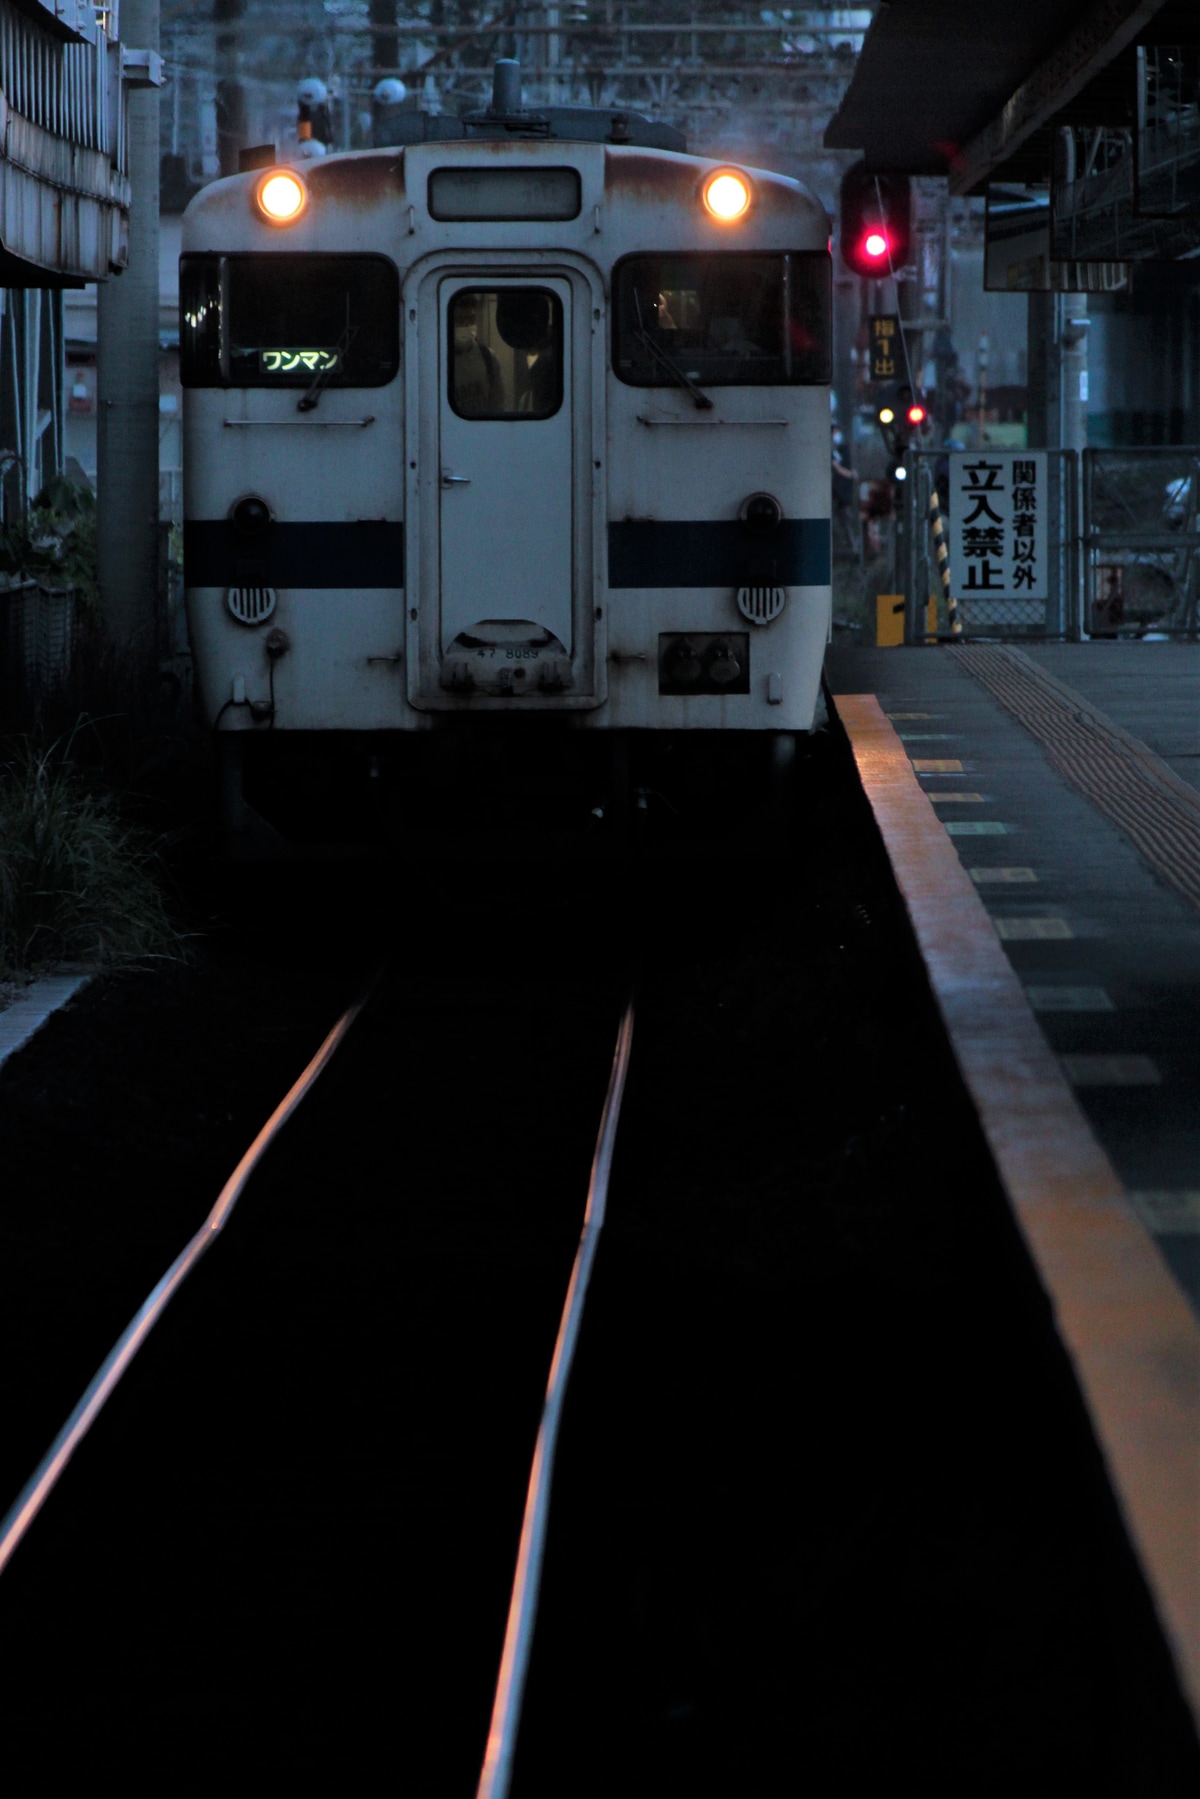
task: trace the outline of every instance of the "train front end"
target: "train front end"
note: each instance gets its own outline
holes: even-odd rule
[[[829,462],[830,266],[825,212],[794,180],[661,149],[518,134],[440,139],[235,177],[207,188],[188,209],[181,271],[182,359],[185,388],[185,558],[190,628],[204,710],[234,757],[262,737],[442,733],[473,721],[555,716],[573,732],[807,731],[812,726],[829,623]]]

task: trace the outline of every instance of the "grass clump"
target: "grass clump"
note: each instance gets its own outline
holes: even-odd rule
[[[181,955],[183,940],[167,916],[160,885],[163,861],[150,835],[122,820],[114,796],[92,790],[69,764],[70,741],[41,750],[27,740],[15,746],[0,764],[0,979],[20,978],[56,964],[112,965]]]

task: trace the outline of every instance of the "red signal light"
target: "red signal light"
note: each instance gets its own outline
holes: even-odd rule
[[[925,406],[915,403],[907,409],[907,420],[914,427],[922,425],[927,417]]]
[[[841,253],[847,267],[856,274],[875,280],[908,264],[911,232],[911,190],[907,175],[869,172],[862,159],[843,174],[840,191],[839,226]]]

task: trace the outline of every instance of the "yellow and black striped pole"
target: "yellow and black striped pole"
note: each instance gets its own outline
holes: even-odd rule
[[[951,636],[956,639],[961,637],[962,629],[958,616],[957,601],[952,593],[946,527],[938,493],[935,487],[930,496],[930,507],[933,537],[938,568]]]

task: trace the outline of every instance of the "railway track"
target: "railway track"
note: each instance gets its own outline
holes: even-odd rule
[[[570,1376],[607,1207],[609,1183],[633,1041],[634,1003],[631,997],[622,1016],[592,1169],[582,1231],[558,1329],[526,1500],[517,1565],[484,1764],[479,1785],[479,1799],[508,1799],[538,1607],[556,1452]]]
[[[579,1228],[615,1007],[597,987],[579,989],[577,1019],[548,1043],[538,1019],[524,1025],[462,984],[420,990],[389,974],[364,1006],[349,1008],[240,1162],[208,1218],[138,1310],[13,1504],[0,1537],[0,1627],[12,1672],[0,1709],[6,1767],[35,1765],[39,1745],[57,1733],[64,1764],[117,1772],[152,1758],[159,1793],[210,1793],[232,1762],[247,1780],[366,1788],[395,1745],[397,1688],[408,1687],[406,1760],[438,1769],[436,1790],[472,1787],[482,1761],[538,1413]],[[496,1157],[533,1091],[555,1114],[536,1129],[534,1166],[498,1176]],[[424,1647],[426,1691],[410,1673],[414,1635]],[[199,1736],[180,1728],[197,1711],[205,1722]]]
[[[410,946],[259,1168],[221,1245],[183,1285],[0,1580],[0,1627],[13,1671],[0,1693],[0,1766],[56,1735],[78,1743],[81,1768],[126,1771],[154,1758],[156,1793],[207,1794],[236,1778],[266,1789],[370,1789],[382,1766],[414,1797],[544,1799],[784,1791],[801,1768],[820,1790],[887,1784],[900,1757],[937,1790],[1016,1790],[1052,1779],[1066,1791],[1185,1793],[1196,1761],[1076,1392],[940,1031],[889,872],[837,745],[823,744],[805,778],[803,835],[772,867],[686,857],[569,893],[533,875],[507,898],[432,886],[396,930]],[[595,1127],[633,944],[645,965],[618,1140],[598,1159]],[[605,1233],[584,1232],[588,1304],[546,1393],[578,1257],[581,1196],[611,1153]],[[533,945],[554,979],[528,975]],[[552,1504],[537,1476],[554,1461]]]
[[[70,1462],[177,1291],[222,1233],[252,1176],[279,1133],[307,1097],[344,1040],[363,1006],[360,1000],[342,1014],[305,1070],[260,1130],[219,1195],[203,1225],[182,1250],[127,1325],[0,1525],[0,1575],[5,1569]]]

